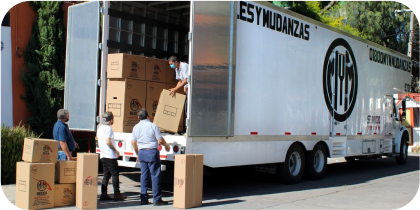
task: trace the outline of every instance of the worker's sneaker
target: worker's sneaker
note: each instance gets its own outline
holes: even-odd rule
[[[111,197],[107,194],[105,193],[104,193],[102,193],[100,197],[100,201],[113,200],[115,199]]]
[[[141,200],[141,205],[145,205],[150,204],[149,200]]]
[[[168,205],[168,202],[166,201],[164,201],[161,199],[154,203],[154,206],[159,206]]]
[[[114,200],[117,201],[122,201],[126,199],[127,197],[122,195],[121,193],[114,193]]]

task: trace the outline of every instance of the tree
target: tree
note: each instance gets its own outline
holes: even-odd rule
[[[26,95],[22,97],[25,101],[32,114],[30,118],[27,120],[30,126],[36,133],[41,134],[45,138],[51,138],[54,123],[57,120],[56,115],[57,110],[63,107],[63,96],[64,84],[63,79],[64,75],[65,53],[65,39],[62,6],[62,2],[44,1],[38,2],[30,2],[30,4],[39,15],[35,20],[32,29],[32,34],[30,41],[24,54],[25,62],[27,70],[22,70],[22,80],[26,88]]]
[[[355,1],[351,2],[345,2],[346,16],[346,23],[357,29],[359,31],[369,40],[402,53],[406,54],[407,50],[407,43],[408,43],[410,16],[396,15],[395,10],[398,9],[407,9],[407,7],[396,2],[392,2],[382,1],[378,2],[374,1]]]

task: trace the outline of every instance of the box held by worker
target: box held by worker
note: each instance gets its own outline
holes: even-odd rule
[[[24,141],[23,149],[22,160],[26,162],[39,163],[43,162],[48,163],[56,163],[57,161],[58,149],[58,141],[49,139],[29,138],[25,138]]]
[[[77,157],[76,182],[76,206],[80,209],[97,209],[97,196],[98,186],[97,182],[98,176],[98,161],[99,159],[98,154],[88,153],[77,153]]]
[[[160,128],[167,131],[175,133],[178,132],[180,122],[182,114],[184,111],[185,95],[177,93],[170,97],[168,90],[163,90],[160,95],[159,102],[154,120],[153,122]]]
[[[128,54],[120,53],[114,54],[108,54],[107,67],[107,78],[128,78],[144,80],[146,71],[145,68],[145,64],[146,58],[142,56]]]
[[[58,183],[62,184],[67,183],[75,183],[76,181],[76,171],[77,161],[70,160],[72,161],[57,161],[56,165],[55,166],[55,182]]]
[[[75,183],[71,183],[73,184],[55,184],[55,188],[54,205],[55,207],[66,206],[75,205],[76,190],[76,186]]]
[[[167,78],[167,69],[169,66],[168,62],[169,61],[160,59],[146,57],[146,80],[148,81],[161,82],[166,82]]]
[[[166,84],[162,83],[152,82],[147,82],[147,92],[146,105],[146,109],[149,115],[149,118],[152,122],[153,121],[157,110],[157,107],[158,105],[161,92],[166,88]]]
[[[17,162],[16,165],[16,182],[15,201],[15,205],[20,208],[25,209],[41,209],[50,208],[54,207],[54,169],[55,163],[39,163]]]
[[[107,89],[106,106],[106,111],[112,112],[114,117],[114,124],[111,126],[114,132],[132,132],[133,127],[139,122],[137,115],[138,111],[142,108],[145,108],[146,92],[146,81],[135,80],[131,79],[108,79]]]
[[[194,207],[202,206],[203,172],[203,155],[199,154],[186,154],[184,155],[175,155],[174,187],[174,199],[173,206],[176,208],[186,209]]]

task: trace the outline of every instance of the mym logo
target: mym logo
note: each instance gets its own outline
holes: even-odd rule
[[[358,84],[357,65],[353,52],[347,41],[339,37],[338,39],[334,40],[328,49],[324,62],[323,71],[323,86],[325,102],[330,112],[334,117],[335,120],[342,122],[346,120],[351,114],[356,102]]]

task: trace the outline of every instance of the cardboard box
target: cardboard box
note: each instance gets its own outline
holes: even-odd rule
[[[50,208],[54,207],[54,163],[38,163],[16,162],[16,181],[15,204],[16,206],[23,209],[41,209]]]
[[[182,132],[184,129],[184,117],[185,111],[182,114],[179,125],[178,130],[178,132]],[[177,85],[175,84],[167,84],[167,88],[165,89],[169,89],[168,90],[175,87]],[[185,94],[183,88],[181,88],[177,90],[176,93]],[[184,109],[185,110],[185,106]]]
[[[76,190],[76,186],[73,182],[73,184],[55,184],[55,191],[54,206],[57,207],[64,206],[75,205]]]
[[[161,92],[165,89],[167,85],[163,83],[151,82],[147,82],[147,92],[146,105],[146,109],[149,115],[149,119],[153,122],[157,109]]]
[[[163,83],[167,81],[167,69],[169,66],[169,64],[167,60],[158,59],[152,58],[148,58],[147,56],[146,61],[146,80],[148,81],[163,82]]]
[[[146,58],[142,56],[127,54],[119,53],[114,54],[108,54],[107,67],[107,78],[128,78],[144,80],[146,72],[145,68],[145,64]]]
[[[168,62],[167,73],[166,78],[166,82],[169,83],[175,84],[179,81],[176,78],[176,76],[175,69],[171,68],[170,67]]]
[[[184,209],[201,206],[202,204],[202,198],[203,176],[203,155],[197,154],[189,154],[185,155],[176,155],[175,158],[174,184],[174,198],[173,207],[178,208]]]
[[[76,183],[76,169],[77,161],[57,161],[56,165],[55,166],[55,182],[58,183],[62,184],[67,183]]]
[[[76,180],[76,206],[80,209],[97,209],[97,193],[98,189],[97,185],[98,171],[98,154],[88,153],[77,153],[77,157],[78,157],[77,161]]]
[[[144,81],[129,79],[108,79],[107,90],[106,111],[111,111],[114,116],[114,123],[112,126],[113,132],[132,132],[133,127],[140,121],[137,116],[137,112],[142,108],[145,108],[146,92],[146,82]]]
[[[58,150],[58,141],[49,139],[26,138],[25,137],[24,142],[22,160],[27,162],[38,163],[44,162],[47,163],[55,163],[57,162]]]
[[[184,111],[185,95],[177,93],[176,92],[173,96],[169,96],[169,90],[163,90],[160,96],[159,101],[159,106],[157,107],[157,111],[154,119],[154,123],[160,128],[167,131],[175,133],[179,131],[178,130],[181,118]]]

